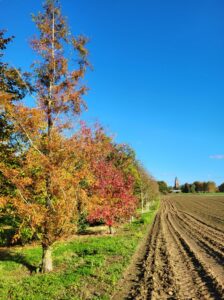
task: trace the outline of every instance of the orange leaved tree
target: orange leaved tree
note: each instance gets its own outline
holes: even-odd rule
[[[6,164],[1,165],[4,175],[14,184],[16,192],[10,200],[16,208],[17,214],[23,221],[21,226],[29,226],[33,232],[40,238],[43,250],[42,263],[41,268],[44,273],[52,270],[51,246],[59,238],[68,234],[74,229],[77,218],[77,195],[79,191],[78,185],[80,172],[74,168],[74,164],[70,163],[74,161],[74,152],[64,134],[64,130],[71,128],[71,124],[68,120],[73,116],[80,114],[85,105],[83,97],[87,89],[81,82],[88,65],[87,57],[88,53],[85,47],[87,40],[84,36],[72,37],[69,31],[57,0],[47,0],[43,7],[43,11],[33,18],[39,31],[39,37],[34,38],[31,43],[33,48],[40,57],[39,61],[34,61],[32,74],[34,95],[36,99],[36,107],[32,108],[26,107],[21,103],[14,105],[5,98],[4,105],[9,114],[10,122],[14,123],[14,130],[24,136],[21,165],[19,169],[9,169]],[[66,55],[71,49],[76,56],[76,65],[72,68]]]

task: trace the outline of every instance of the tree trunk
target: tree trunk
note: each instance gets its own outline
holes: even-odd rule
[[[115,233],[115,229],[111,226],[113,225],[109,225],[109,234],[114,234]]]
[[[52,108],[52,102],[53,100],[52,93],[55,82],[55,19],[54,0],[53,3],[53,7],[52,14],[53,12],[52,23],[52,29],[51,58],[53,62],[54,68],[52,72],[52,70],[48,71],[50,72],[49,78],[50,82],[49,91],[49,97],[47,100],[47,151],[46,155],[49,161],[50,164],[51,162],[51,154],[52,152],[51,147],[52,129],[53,125]],[[52,250],[50,245],[45,245],[48,243],[44,242],[43,241],[42,248],[43,252],[42,257],[42,267],[41,269],[42,273],[47,273],[52,271],[53,270],[52,259]],[[51,173],[49,169],[46,176],[46,189],[47,193],[46,204],[46,208],[48,209],[50,216],[49,216],[51,219],[52,207],[52,190]],[[46,221],[45,228],[45,237],[48,236],[48,225]]]
[[[47,273],[52,271],[53,270],[52,259],[52,250],[50,246],[42,246],[43,251],[42,258],[42,267],[41,269],[42,273]]]
[[[142,215],[144,211],[144,202],[142,188],[142,183],[141,185],[141,205]]]

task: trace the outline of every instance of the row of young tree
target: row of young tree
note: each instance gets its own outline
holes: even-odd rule
[[[54,242],[77,231],[79,222],[84,219],[90,223],[102,222],[108,225],[110,229],[115,225],[126,221],[135,214],[138,207],[144,208],[158,193],[157,183],[136,160],[134,151],[126,145],[116,144],[111,137],[107,135],[101,126],[97,125],[93,128],[88,127],[84,122],[79,122],[79,126],[74,128],[74,117],[79,116],[86,107],[83,97],[88,89],[83,83],[83,78],[89,65],[86,45],[87,39],[83,36],[76,37],[72,36],[62,15],[60,6],[57,0],[46,0],[42,12],[33,18],[39,32],[39,37],[32,40],[31,46],[39,57],[39,61],[35,61],[29,74],[13,67],[3,61],[3,54],[6,46],[14,37],[5,37],[5,31],[0,31],[0,183],[0,229],[2,237],[9,227],[13,234],[13,241],[40,239],[43,251],[41,270],[47,272],[52,270],[51,248]],[[32,107],[25,105],[27,95],[36,99]],[[74,55],[72,66],[66,54],[72,50]]]

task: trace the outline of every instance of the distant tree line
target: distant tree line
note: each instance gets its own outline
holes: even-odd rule
[[[181,191],[184,193],[205,193],[224,192],[224,183],[223,183],[219,186],[217,186],[215,182],[211,181],[206,182],[196,181],[192,183],[185,183],[185,184],[181,186]]]
[[[182,193],[209,193],[220,192],[224,192],[224,183],[223,183],[218,186],[217,186],[215,182],[211,181],[204,182],[202,181],[196,181],[192,183],[186,183],[180,186],[180,189]],[[173,188],[167,185],[168,184],[164,181],[157,181],[159,189],[159,192],[163,194],[167,194],[172,192]]]
[[[172,187],[168,186],[166,182],[164,181],[157,181],[158,186],[159,188],[159,192],[163,194],[167,194],[171,192],[172,191]]]

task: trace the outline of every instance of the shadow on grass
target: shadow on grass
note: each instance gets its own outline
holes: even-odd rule
[[[38,272],[39,266],[38,267],[29,263],[24,255],[23,255],[19,253],[14,252],[8,249],[0,249],[0,261],[11,261],[15,262],[24,266],[29,270],[30,274]]]
[[[83,235],[94,236],[98,236],[103,234],[107,234],[109,233],[108,226],[104,225],[92,225],[94,226],[89,226],[89,227],[83,230],[80,230],[78,233],[78,235],[83,236]]]

